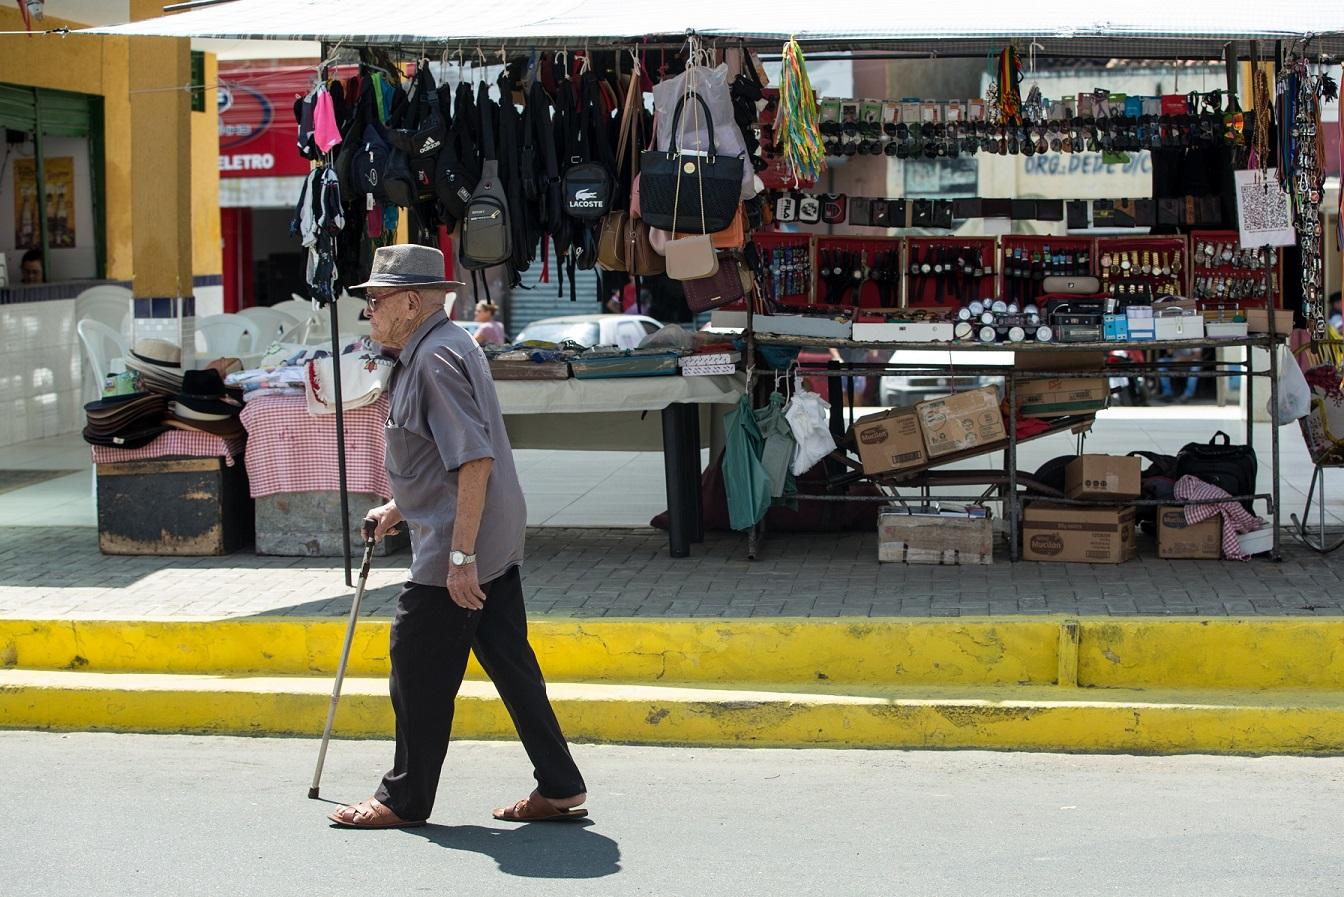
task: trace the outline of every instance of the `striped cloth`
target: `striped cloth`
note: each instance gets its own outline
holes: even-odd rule
[[[340,488],[334,415],[309,415],[304,394],[294,396],[265,396],[246,403],[240,418],[248,433],[246,462],[251,494],[255,498],[277,494],[311,491],[336,491]],[[388,415],[388,400],[385,394],[375,404],[344,412],[348,488],[352,492],[368,493],[390,499],[392,493],[384,465],[384,429]]]
[[[233,466],[236,458],[244,455],[246,438],[227,440],[219,436],[197,431],[171,430],[160,435],[149,443],[139,448],[129,449],[105,446],[91,446],[93,463],[97,465],[172,457],[224,457],[227,466]]]
[[[1260,529],[1266,525],[1266,521],[1248,512],[1238,501],[1223,501],[1216,504],[1186,505],[1184,509],[1187,523],[1193,525],[1218,515],[1222,515],[1222,544],[1223,556],[1228,559],[1244,560],[1249,557],[1241,548],[1237,535]],[[1225,490],[1207,483],[1193,476],[1185,475],[1177,481],[1174,488],[1174,496],[1181,501],[1208,501],[1231,498]]]

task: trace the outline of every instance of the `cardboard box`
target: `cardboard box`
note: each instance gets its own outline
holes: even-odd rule
[[[1129,339],[1128,320],[1126,314],[1103,314],[1103,339],[1107,341],[1125,341]]]
[[[1146,341],[1155,339],[1155,333],[1154,320],[1151,307],[1132,306],[1126,309],[1127,325],[1128,334],[1131,341]]]
[[[1081,508],[1035,503],[1024,508],[1022,527],[1023,540],[1022,555],[1025,560],[1088,563],[1121,563],[1135,557],[1134,511],[1131,507]]]
[[[928,456],[934,458],[1006,440],[1007,436],[999,404],[999,394],[995,387],[989,386],[958,393],[942,398],[919,403],[916,408]]]
[[[899,408],[859,418],[853,425],[854,440],[865,474],[871,475],[923,466],[928,462],[923,435],[915,408]]]
[[[1187,524],[1184,508],[1179,506],[1159,507],[1157,537],[1159,557],[1170,559],[1219,559],[1222,555],[1222,519],[1220,515],[1216,515],[1197,524]]]
[[[1082,414],[1103,410],[1106,406],[1110,391],[1109,381],[1104,378],[1050,378],[1018,382],[1016,389],[1019,411],[1023,416],[1043,418]]]
[[[1269,333],[1269,310],[1262,308],[1250,308],[1245,311],[1249,333]],[[1293,329],[1294,317],[1292,310],[1282,309],[1276,309],[1274,315],[1276,334],[1280,336],[1288,336]]]
[[[1078,457],[1068,464],[1065,473],[1065,490],[1069,499],[1122,499],[1137,498],[1141,495],[1141,466],[1139,457],[1096,454],[1086,454]]]
[[[963,514],[914,513],[894,511],[882,511],[878,519],[878,561],[917,564],[991,564],[993,559],[993,537],[992,522],[988,516],[973,518]]]

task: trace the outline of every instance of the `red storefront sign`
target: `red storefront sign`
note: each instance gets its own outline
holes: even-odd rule
[[[294,176],[308,174],[310,163],[298,154],[296,146],[297,127],[293,115],[293,101],[307,93],[313,83],[314,69],[313,65],[253,68],[244,64],[236,66],[220,65],[218,94],[219,116],[219,165],[221,178]]]

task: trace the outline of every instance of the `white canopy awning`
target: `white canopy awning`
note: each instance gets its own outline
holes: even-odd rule
[[[626,0],[494,0],[488,3],[445,4],[442,0],[398,0],[394,3],[346,0],[236,0],[181,13],[120,25],[88,29],[86,33],[233,39],[309,40],[442,51],[447,48],[485,49],[623,44],[645,38],[676,42],[691,30],[708,39],[741,38],[758,45],[778,44],[792,36],[814,49],[883,49],[919,55],[956,56],[979,55],[1016,39],[1025,54],[1033,41],[1038,55],[1164,58],[1218,58],[1230,41],[1245,56],[1254,40],[1267,55],[1278,41],[1290,42],[1313,34],[1312,53],[1344,51],[1344,9],[1320,0],[1286,0],[1274,3],[1148,0],[1098,5],[1069,0],[1040,0],[1027,4],[985,0],[941,3],[927,7],[895,2],[819,2],[815,0],[669,0],[655,3]]]

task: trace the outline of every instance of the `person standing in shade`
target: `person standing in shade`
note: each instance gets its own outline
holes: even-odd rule
[[[44,261],[42,249],[30,249],[21,257],[20,270],[20,280],[23,285],[33,285],[45,283]]]
[[[375,341],[401,352],[389,380],[390,410],[385,432],[386,460],[394,500],[367,512],[376,522],[375,538],[379,540],[404,520],[410,527],[413,554],[410,576],[399,596],[390,638],[390,690],[397,723],[394,763],[372,798],[336,809],[329,817],[338,827],[391,828],[422,825],[431,813],[451,732],[454,704],[471,651],[494,683],[534,767],[537,786],[528,797],[494,811],[495,819],[525,822],[585,817],[586,787],[553,712],[535,655],[528,642],[519,567],[523,558],[526,510],[493,382],[482,350],[464,330],[450,324],[444,309],[446,293],[464,285],[444,279],[444,256],[435,248],[399,244],[376,250],[369,281],[351,289],[364,289]]]
[[[475,307],[474,320],[481,325],[476,331],[475,340],[480,346],[495,345],[503,345],[506,341],[506,334],[502,324],[496,318],[498,311],[498,306],[488,301],[478,301]]]

